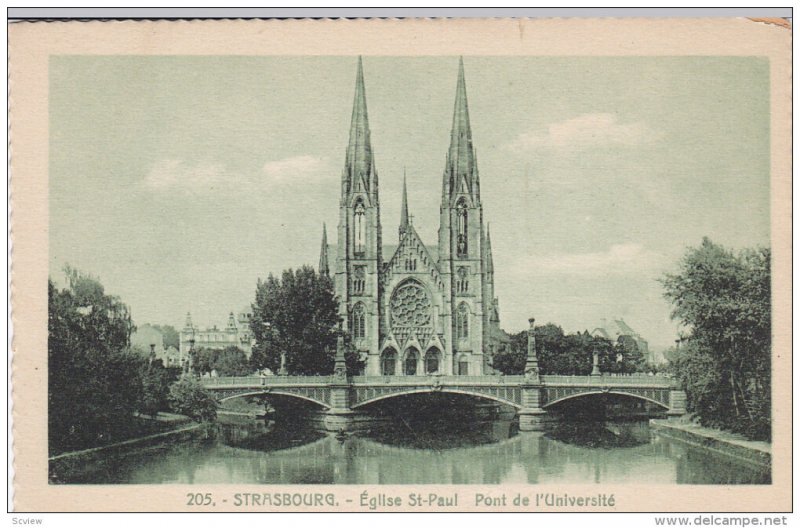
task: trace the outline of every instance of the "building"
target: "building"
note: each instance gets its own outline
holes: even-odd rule
[[[610,340],[615,343],[621,340],[630,339],[635,343],[645,359],[651,363],[654,359],[649,350],[648,343],[644,338],[630,327],[622,318],[609,320],[601,319],[601,325],[592,330],[591,335],[605,338]]]
[[[173,346],[165,347],[163,335],[159,329],[149,324],[145,324],[136,328],[131,337],[131,346],[147,357],[162,361],[164,366],[169,367],[176,367],[181,366],[179,351]]]
[[[396,245],[385,245],[380,213],[379,182],[374,153],[371,145],[362,62],[359,57],[350,132],[341,184],[337,246],[329,248],[324,225],[320,261],[320,273],[333,274],[340,315],[355,345],[366,359],[366,375],[411,375],[434,374],[480,375],[489,371],[490,356],[500,336],[498,302],[494,295],[494,272],[490,234],[484,222],[478,167],[472,141],[463,64],[460,60],[450,142],[442,178],[440,217],[437,244],[430,247],[422,241],[412,222],[404,178],[400,224]]]
[[[250,320],[252,316],[252,312],[249,307],[241,311],[235,318],[233,311],[229,313],[227,325],[223,328],[214,327],[202,329],[193,325],[190,313],[187,313],[185,326],[180,332],[180,352],[181,364],[188,358],[189,351],[193,348],[222,349],[233,346],[242,349],[249,359],[252,351],[253,337],[250,328]]]

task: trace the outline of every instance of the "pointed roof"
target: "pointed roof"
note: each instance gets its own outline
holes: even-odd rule
[[[188,311],[186,315],[185,329],[189,329],[193,328],[192,320],[190,311],[189,313]]]
[[[494,269],[493,264],[492,247],[491,242],[490,229],[489,224],[487,224],[486,241],[486,257],[485,255],[486,263],[486,272],[493,273]]]
[[[473,176],[476,164],[473,147],[464,72],[463,58],[459,58],[459,68],[451,134],[451,139],[447,157],[448,168],[445,172],[450,185],[450,193],[461,189],[465,184],[470,187],[466,190],[471,193],[473,184]]]
[[[348,146],[346,155],[345,174],[349,182],[349,189],[358,188],[368,191],[373,183],[372,175],[374,164],[372,156],[363,71],[362,60],[360,55],[358,59],[357,74]]]
[[[404,170],[403,189],[402,194],[402,198],[401,215],[399,231],[401,236],[407,231],[409,224],[408,200],[407,195],[407,185],[406,181],[405,168]]]
[[[330,271],[328,253],[328,247],[326,225],[327,224],[323,223],[323,230],[319,264],[319,272],[320,274],[328,276]]]

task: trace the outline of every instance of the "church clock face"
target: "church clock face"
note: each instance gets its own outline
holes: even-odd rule
[[[398,287],[394,292],[390,302],[390,306],[393,326],[418,327],[425,326],[429,326],[431,321],[431,302],[424,288],[416,282],[408,282]]]

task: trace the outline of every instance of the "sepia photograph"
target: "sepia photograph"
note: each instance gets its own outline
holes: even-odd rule
[[[321,497],[348,484],[373,497],[394,486],[446,486],[417,498],[419,506],[457,511],[485,507],[505,512],[507,496],[463,492],[463,484],[528,490],[531,508],[573,507],[559,485],[595,491],[589,509],[613,508],[615,487],[660,486],[699,501],[704,490],[774,489],[773,442],[782,435],[776,427],[773,246],[778,243],[784,271],[789,238],[776,238],[776,194],[788,195],[785,179],[776,188],[774,61],[760,53],[537,53],[535,47],[511,54],[469,48],[411,53],[405,47],[325,53],[236,51],[88,52],[79,49],[47,54],[43,182],[40,266],[46,267],[46,328],[41,383],[45,406],[40,483],[55,494],[140,485],[153,494],[176,484],[189,491],[171,507],[381,509],[394,505],[351,497],[312,498],[299,491],[288,505],[272,486],[308,486]],[[281,29],[240,21],[249,40]],[[405,490],[399,509],[415,507],[414,494]],[[213,485],[226,485],[230,493],[205,493]]]

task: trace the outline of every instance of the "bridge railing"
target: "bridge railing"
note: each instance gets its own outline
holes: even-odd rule
[[[438,382],[444,384],[481,384],[498,385],[511,384],[515,385],[521,383],[525,377],[521,376],[509,376],[495,375],[473,376],[443,375],[423,375],[419,376],[355,376],[350,379],[355,384],[360,385],[364,384],[371,385],[389,384],[408,385],[417,385],[434,384]]]
[[[255,376],[249,376],[245,377],[218,377],[200,378],[200,382],[203,386],[210,387],[248,386],[300,385],[327,384],[332,380],[331,376],[265,376],[261,377]]]
[[[618,375],[614,376],[606,374],[607,375],[591,376],[551,375],[543,375],[540,377],[543,384],[548,385],[578,385],[601,386],[626,386],[671,387],[677,383],[673,378],[662,376],[651,376],[638,374],[628,375]]]

